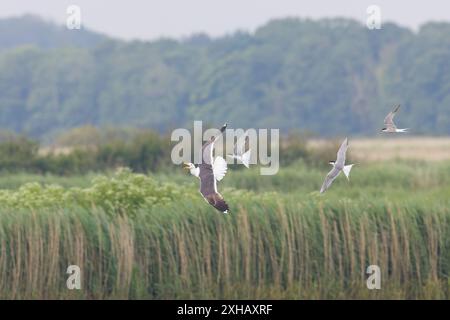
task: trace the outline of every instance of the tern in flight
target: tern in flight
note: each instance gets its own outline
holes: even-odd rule
[[[217,182],[222,180],[227,171],[227,164],[224,158],[218,155],[214,160],[213,155],[214,144],[217,138],[222,135],[215,137],[211,137],[211,139],[203,144],[202,149],[202,161],[200,165],[195,165],[192,163],[183,163],[183,167],[189,170],[192,175],[200,179],[200,192],[202,196],[208,203],[221,212],[226,214],[229,212],[229,208],[222,196],[217,190]],[[221,134],[226,130],[227,124],[224,124],[220,130]]]
[[[394,125],[393,119],[398,111],[400,107],[400,105],[398,105],[385,117],[384,122],[385,127],[381,130],[381,132],[392,133],[403,133],[407,132],[408,128],[402,129],[398,129],[395,124]]]
[[[334,181],[342,170],[349,181],[349,175],[352,168],[353,164],[345,165],[346,156],[346,152],[348,148],[348,139],[346,138],[341,145],[338,151],[337,156],[337,160],[328,162],[334,167],[327,175],[323,184],[321,188],[320,193],[324,193],[331,185],[333,181]]]
[[[251,153],[251,149],[250,149],[245,152],[245,148],[249,138],[248,134],[248,130],[246,131],[245,131],[243,135],[238,138],[235,145],[234,146],[233,154],[231,155],[226,155],[230,158],[235,159],[242,163],[247,168],[249,168],[249,165]]]

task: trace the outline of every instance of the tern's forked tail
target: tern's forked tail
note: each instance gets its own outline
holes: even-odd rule
[[[348,180],[349,180],[349,175],[351,170],[354,165],[355,164],[352,164],[344,166],[343,171]]]
[[[251,152],[250,148],[249,150],[245,152],[242,156],[241,160],[245,167],[248,168],[249,168]]]
[[[249,168],[250,162],[251,151],[249,148],[249,150],[245,152],[245,153],[241,155],[237,155],[233,154],[232,155],[228,155],[226,156],[232,159],[235,159],[242,163],[247,168]]]

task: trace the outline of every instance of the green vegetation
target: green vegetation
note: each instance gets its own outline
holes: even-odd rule
[[[129,167],[136,171],[141,172],[153,171],[165,169],[171,164],[170,155],[171,147],[169,138],[160,135],[150,130],[129,130],[109,129],[102,131],[90,126],[78,128],[66,133],[60,137],[58,146],[40,150],[39,143],[26,137],[4,132],[0,136],[0,172],[24,172],[59,175],[85,174],[89,172],[97,172],[124,166]]]
[[[168,172],[174,169],[170,156],[172,144],[169,137],[160,135],[151,130],[126,128],[107,128],[99,129],[89,125],[75,128],[61,135],[52,146],[40,148],[40,143],[24,136],[5,131],[0,131],[0,172],[21,172],[45,174],[64,176],[112,170],[118,167],[128,167],[137,172]],[[331,141],[318,148],[308,148],[306,136],[295,134],[289,134],[283,141],[280,147],[281,165],[288,165],[300,159],[308,164],[325,163],[334,157],[339,146],[338,141]]]
[[[412,162],[376,164],[354,168],[350,184],[341,176],[326,194],[321,196],[317,191],[327,170],[299,162],[281,170],[278,176],[258,176],[257,168],[230,172],[219,188],[231,206],[231,215],[221,215],[203,201],[197,191],[197,182],[194,178],[177,173],[145,176],[123,169],[111,175],[95,177],[89,185],[79,177],[64,178],[69,189],[54,185],[55,177],[43,178],[44,184],[32,183],[0,192],[0,298],[7,298],[312,298],[424,298],[449,299],[450,237],[450,163],[423,164]],[[66,288],[66,267],[72,264],[80,265],[82,272],[82,291],[71,291]],[[372,264],[380,265],[382,273],[382,290],[369,291],[366,287],[366,267]],[[0,185],[24,179],[24,174],[0,176]]]
[[[449,79],[450,43],[448,23],[427,23],[416,33],[387,22],[380,30],[370,30],[356,21],[341,19],[308,20],[296,19],[275,20],[250,33],[239,32],[229,36],[212,39],[204,35],[196,35],[179,41],[166,39],[150,42],[125,42],[106,38],[87,32],[73,32],[46,24],[29,17],[4,21],[0,26],[0,47],[4,36],[6,48],[0,50],[0,127],[48,141],[52,140],[62,131],[89,123],[95,126],[132,126],[166,132],[175,127],[189,127],[195,119],[217,125],[226,121],[236,127],[275,127],[283,130],[300,129],[331,136],[337,134],[371,134],[378,131],[380,123],[393,104],[400,103],[404,106],[398,125],[414,128],[414,133],[450,134],[450,118],[447,111],[450,100]],[[76,40],[70,37],[86,37],[86,41]],[[19,46],[30,43],[36,46]],[[25,30],[41,30],[35,33]]]

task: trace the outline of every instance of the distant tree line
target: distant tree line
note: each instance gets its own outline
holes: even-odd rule
[[[382,30],[370,30],[356,21],[344,19],[305,20],[292,18],[272,21],[251,33],[241,32],[213,39],[201,34],[181,40],[163,39],[151,42],[127,42],[110,39],[85,31],[74,38],[73,32],[59,29],[30,17],[0,22],[0,127],[26,134],[32,138],[48,140],[58,136],[62,131],[87,124],[98,126],[128,126],[166,132],[175,127],[190,126],[195,119],[220,124],[226,121],[238,127],[271,127],[283,129],[285,133],[292,129],[308,130],[324,136],[339,134],[356,134],[369,135],[377,132],[385,115],[395,103],[403,104],[402,117],[397,120],[400,126],[413,128],[416,134],[450,134],[450,23],[427,23],[416,32],[390,23],[383,24]],[[20,46],[20,39],[33,45]]]

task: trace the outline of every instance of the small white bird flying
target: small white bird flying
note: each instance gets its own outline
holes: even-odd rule
[[[354,164],[346,165],[345,166],[346,154],[348,147],[348,139],[346,138],[341,145],[338,151],[336,161],[330,161],[330,164],[334,166],[331,171],[327,175],[323,184],[321,188],[320,193],[324,193],[331,185],[333,181],[334,181],[342,170],[349,181],[349,175],[352,168]]]
[[[232,155],[228,155],[226,156],[232,159],[236,159],[237,161],[242,163],[245,167],[249,168],[251,152],[251,149],[245,152],[245,148],[249,138],[248,133],[248,129],[246,132],[237,139],[236,143],[234,146],[233,154]]]
[[[223,157],[217,156],[214,160],[213,153],[214,143],[219,136],[213,137],[202,145],[202,161],[200,165],[195,165],[192,163],[183,163],[183,167],[189,170],[192,175],[200,179],[200,192],[202,196],[208,203],[221,212],[226,214],[229,212],[229,208],[222,195],[217,190],[217,182],[222,180],[227,171],[227,163]],[[220,130],[221,134],[226,130],[227,124],[224,124]]]
[[[408,132],[409,129],[408,128],[400,129],[397,128],[393,121],[393,119],[398,111],[400,107],[400,105],[396,105],[393,110],[385,117],[384,122],[385,127],[381,129],[381,132],[392,133],[403,133]]]

